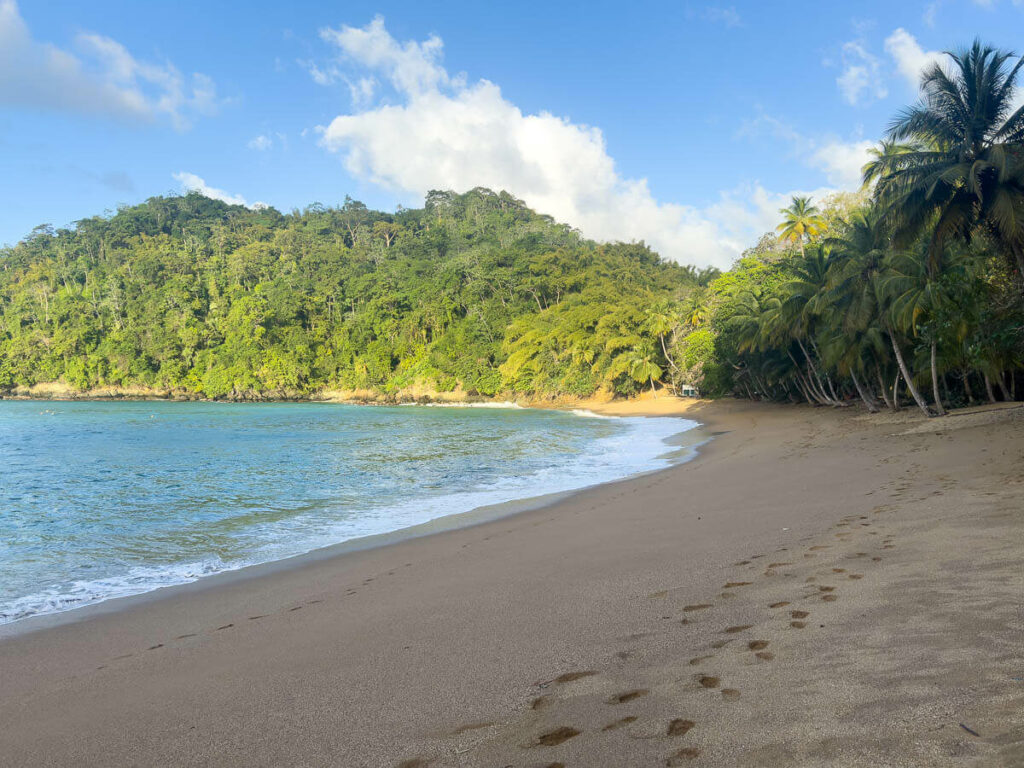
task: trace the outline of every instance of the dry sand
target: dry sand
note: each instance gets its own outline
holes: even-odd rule
[[[846,411],[736,403],[694,404],[688,412],[718,434],[693,462],[670,470],[588,490],[549,506],[467,528],[171,591],[165,596],[79,613],[76,620],[0,640],[0,764],[12,766],[495,766],[920,766],[1024,766],[1024,513],[1022,509],[1024,409],[1003,409],[923,421],[911,413],[871,418]],[[678,408],[651,400],[646,408]]]

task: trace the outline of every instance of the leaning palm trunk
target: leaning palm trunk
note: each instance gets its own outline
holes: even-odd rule
[[[837,402],[829,397],[825,390],[824,385],[811,356],[798,336],[796,339],[805,358],[808,370],[808,378],[812,384],[816,384],[815,391],[821,403],[825,405],[833,405]]]
[[[678,371],[678,367],[671,356],[669,354],[665,344],[664,335],[659,335],[659,338],[664,355],[673,370]]]
[[[970,371],[964,371],[963,380],[964,389],[969,405],[974,405],[975,400],[970,383]]]
[[[933,398],[935,402],[936,413],[940,416],[944,416],[945,412],[942,401],[939,389],[936,358],[937,358],[937,344],[933,340],[931,344],[930,356],[931,374],[933,390]]]
[[[900,402],[900,398],[898,389],[900,380],[902,375],[900,369],[897,367],[897,372],[892,386],[893,408],[894,411],[898,411],[901,407]]]
[[[1006,386],[1004,375],[1004,371],[999,371],[996,380],[999,389],[1003,396],[1004,401],[1010,402],[1012,398]]]
[[[990,378],[987,373],[983,372],[983,377],[987,395],[988,400],[990,404],[996,403],[996,399],[994,395]]]
[[[874,402],[869,397],[865,391],[852,368],[851,367],[850,374],[854,385],[866,407],[870,413],[877,413],[878,409]]]
[[[880,367],[876,363],[875,368],[880,389],[881,396],[889,410],[895,410],[894,405],[888,394],[887,389]]]
[[[831,378],[827,370],[823,370],[823,375],[832,397],[836,404],[841,404],[841,399],[836,391]],[[812,348],[817,356],[819,361],[822,359],[820,351],[816,342],[813,336],[811,336],[810,340]]]
[[[908,390],[915,402],[923,412],[929,417],[933,416],[932,412],[928,409],[927,405],[913,383],[912,378],[905,362],[901,351],[894,335],[889,333],[892,345],[900,370],[907,385]]]

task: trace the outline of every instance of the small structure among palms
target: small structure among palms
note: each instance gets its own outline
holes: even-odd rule
[[[798,243],[803,256],[806,244],[811,238],[825,230],[825,223],[820,211],[812,202],[812,198],[805,196],[793,196],[790,206],[779,210],[785,217],[782,223],[778,225],[777,229],[780,233],[780,240]]]

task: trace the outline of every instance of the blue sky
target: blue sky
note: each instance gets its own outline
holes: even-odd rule
[[[502,187],[598,239],[644,239],[666,255],[686,262],[724,266],[771,225],[788,194],[852,188],[865,150],[900,107],[916,98],[915,73],[941,51],[980,38],[1006,49],[1021,44],[1024,10],[1021,0],[828,3],[527,3],[317,2],[167,3],[0,0],[0,240],[12,244],[42,222],[59,225],[190,186],[251,205],[262,202],[286,211],[315,202],[338,204],[348,195],[380,208],[419,205],[427,188]]]

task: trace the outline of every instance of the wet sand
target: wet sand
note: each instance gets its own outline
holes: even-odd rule
[[[209,583],[0,640],[0,762],[5,765],[428,766],[915,766],[1024,765],[1024,463],[1024,408],[985,410],[926,422],[909,412],[871,417],[847,411],[726,402],[693,405],[688,413],[717,435],[690,464],[575,494],[551,505],[469,527]],[[666,412],[681,407],[673,401],[646,405]]]

